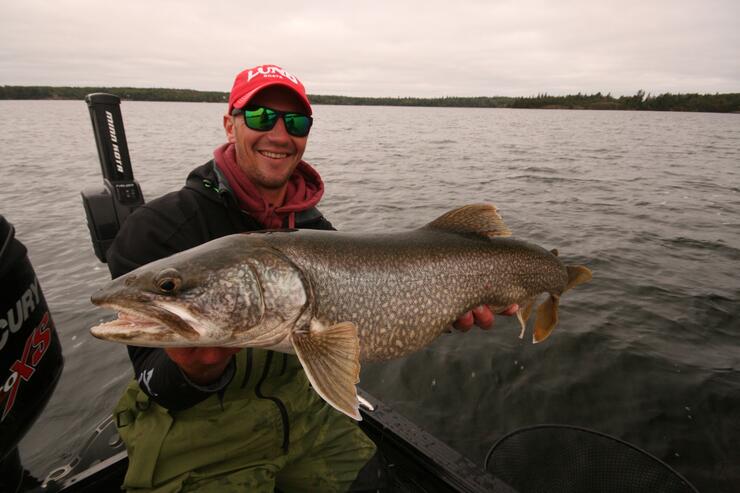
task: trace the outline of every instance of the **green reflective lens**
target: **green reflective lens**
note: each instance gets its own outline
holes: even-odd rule
[[[244,116],[246,125],[253,130],[262,131],[267,131],[272,129],[276,123],[279,115],[274,111],[268,108],[260,107],[251,109],[248,108],[244,110]]]
[[[308,135],[312,122],[312,117],[300,113],[290,112],[284,112],[265,107],[248,107],[233,113],[243,112],[245,121],[248,128],[258,131],[270,131],[275,125],[279,117],[283,118],[287,132],[291,135],[299,137],[304,137]]]
[[[304,136],[308,134],[312,123],[311,118],[305,115],[294,113],[288,113],[283,116],[288,133],[295,136]]]

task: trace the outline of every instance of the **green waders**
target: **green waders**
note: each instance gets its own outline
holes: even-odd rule
[[[149,399],[134,380],[130,383],[115,410],[119,432],[128,449],[129,465],[123,487],[130,492],[228,492],[233,491],[272,492],[276,486],[283,492],[332,492],[347,491],[359,471],[375,453],[375,445],[360,429],[354,421],[326,405],[309,387],[307,379],[295,356],[254,349],[240,351],[236,356],[236,372],[223,397],[223,403],[216,394],[189,409],[170,412]],[[288,426],[285,430],[283,412],[286,412]],[[282,412],[277,399],[285,406]]]

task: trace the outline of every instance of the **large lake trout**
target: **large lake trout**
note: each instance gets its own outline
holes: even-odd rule
[[[558,323],[558,302],[563,292],[592,277],[585,266],[565,266],[554,251],[514,239],[493,205],[468,205],[449,212],[423,227],[407,232],[383,234],[360,234],[313,230],[261,232],[227,236],[143,266],[112,281],[92,297],[92,303],[119,311],[119,319],[91,328],[94,337],[138,346],[165,347],[223,346],[263,348],[296,354],[316,392],[336,409],[360,420],[355,384],[359,381],[360,361],[383,360],[407,355],[429,344],[465,312],[483,303],[502,309],[513,304],[521,305],[517,315],[523,332],[538,295],[546,292],[546,299],[537,307],[533,335],[535,343],[546,339]]]

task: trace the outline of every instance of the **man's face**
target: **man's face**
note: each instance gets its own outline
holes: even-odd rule
[[[287,133],[283,119],[279,118],[273,129],[263,132],[250,129],[245,124],[243,114],[234,116],[224,115],[224,126],[228,141],[235,145],[237,163],[254,185],[263,192],[276,192],[286,185],[290,176],[302,158],[307,142],[307,137],[296,137]],[[299,98],[289,89],[278,86],[272,86],[261,91],[250,100],[250,106],[263,106],[282,111],[305,113],[305,109]]]

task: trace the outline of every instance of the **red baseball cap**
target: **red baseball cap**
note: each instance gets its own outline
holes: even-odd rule
[[[306,108],[307,114],[311,116],[312,110],[303,85],[297,78],[280,67],[275,65],[261,65],[255,67],[246,69],[238,74],[235,79],[229,98],[228,114],[231,114],[234,108],[243,108],[254,95],[259,91],[267,87],[277,85],[286,87],[296,93]]]

